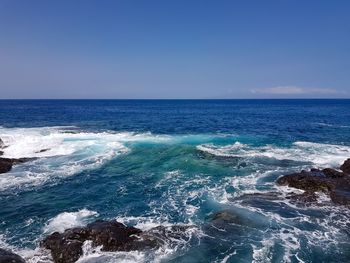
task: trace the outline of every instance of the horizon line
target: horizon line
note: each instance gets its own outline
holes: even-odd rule
[[[315,98],[309,97],[311,98],[0,98],[0,101],[11,100],[64,100],[350,100],[350,96],[349,98]]]

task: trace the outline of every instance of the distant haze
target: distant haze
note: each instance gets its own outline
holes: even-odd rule
[[[133,1],[126,0],[104,1],[77,0],[73,1],[54,1],[38,0],[32,1],[0,0],[0,98],[109,98],[113,99],[134,98],[202,98],[206,99],[251,98],[350,98],[350,1],[295,0],[201,1],[181,0],[173,1],[155,0]]]

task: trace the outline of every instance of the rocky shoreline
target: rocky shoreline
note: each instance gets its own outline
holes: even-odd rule
[[[55,263],[72,263],[77,261],[83,254],[83,246],[85,242],[91,242],[92,247],[101,247],[101,251],[140,251],[155,250],[176,240],[184,240],[189,241],[190,237],[186,234],[189,230],[198,227],[185,225],[159,226],[147,230],[143,230],[131,226],[127,226],[115,220],[110,221],[98,220],[83,227],[78,227],[67,229],[62,233],[55,232],[44,238],[40,243],[41,247],[50,251],[52,258]],[[317,204],[317,197],[320,192],[328,196],[333,205],[348,207],[350,204],[350,157],[340,166],[338,170],[332,168],[304,170],[279,177],[276,181],[277,186],[286,186],[304,191],[303,193],[299,193],[291,192],[284,196],[279,192],[254,193],[244,195],[235,199],[244,202],[257,202],[265,200],[270,201],[288,199],[292,202],[305,205],[312,204]],[[246,225],[254,223],[241,218],[232,211],[219,211],[213,214],[210,220],[211,225],[218,226],[226,225],[229,223]],[[11,170],[13,165],[22,163],[33,160],[33,158],[22,158],[16,159],[0,157],[0,168],[0,173],[5,173]],[[23,258],[9,251],[0,248],[0,263],[22,263],[26,261]],[[6,147],[0,138],[0,156],[3,155],[1,149]]]
[[[65,230],[63,233],[56,232],[47,237],[41,242],[41,246],[50,250],[53,259],[55,263],[72,263],[78,260],[83,253],[83,249],[82,249],[84,242],[91,240],[93,247],[102,246],[102,251],[142,251],[156,249],[175,239],[186,239],[186,231],[190,228],[194,228],[191,226],[173,226],[167,227],[163,226],[159,226],[146,231],[133,227],[128,226],[116,221],[108,221],[98,220],[84,227],[73,228]]]
[[[315,201],[316,195],[315,197],[316,192],[320,192],[325,194],[330,197],[332,202],[337,205],[350,205],[350,157],[340,166],[340,170],[336,170],[328,168],[322,170],[316,169],[312,169],[309,171],[303,171],[296,173],[285,175],[277,179],[276,184],[283,186],[287,186],[306,191],[300,195],[291,195],[290,198],[298,199],[307,202],[311,202]]]

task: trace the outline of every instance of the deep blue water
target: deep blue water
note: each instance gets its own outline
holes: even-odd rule
[[[318,206],[296,206],[283,199],[246,198],[246,194],[276,192],[282,195],[291,190],[276,186],[274,182],[280,175],[313,167],[338,167],[350,154],[350,100],[0,100],[0,137],[8,147],[3,150],[5,157],[40,157],[36,160],[16,167],[9,173],[0,175],[0,247],[8,247],[22,255],[30,262],[50,262],[47,253],[38,249],[39,240],[53,231],[62,231],[69,227],[83,225],[96,219],[115,219],[145,229],[158,225],[186,224],[195,226],[189,241],[178,240],[159,251],[140,253],[88,254],[80,262],[189,262],[350,262],[350,214],[348,210],[331,204],[325,196],[320,195]],[[217,225],[212,221],[213,215],[221,211],[228,211],[238,217],[240,223]]]

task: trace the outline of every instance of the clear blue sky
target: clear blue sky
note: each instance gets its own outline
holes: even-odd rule
[[[350,98],[350,0],[244,0],[238,1],[150,0],[78,1],[0,0],[0,98],[303,98],[310,97],[321,98]]]

